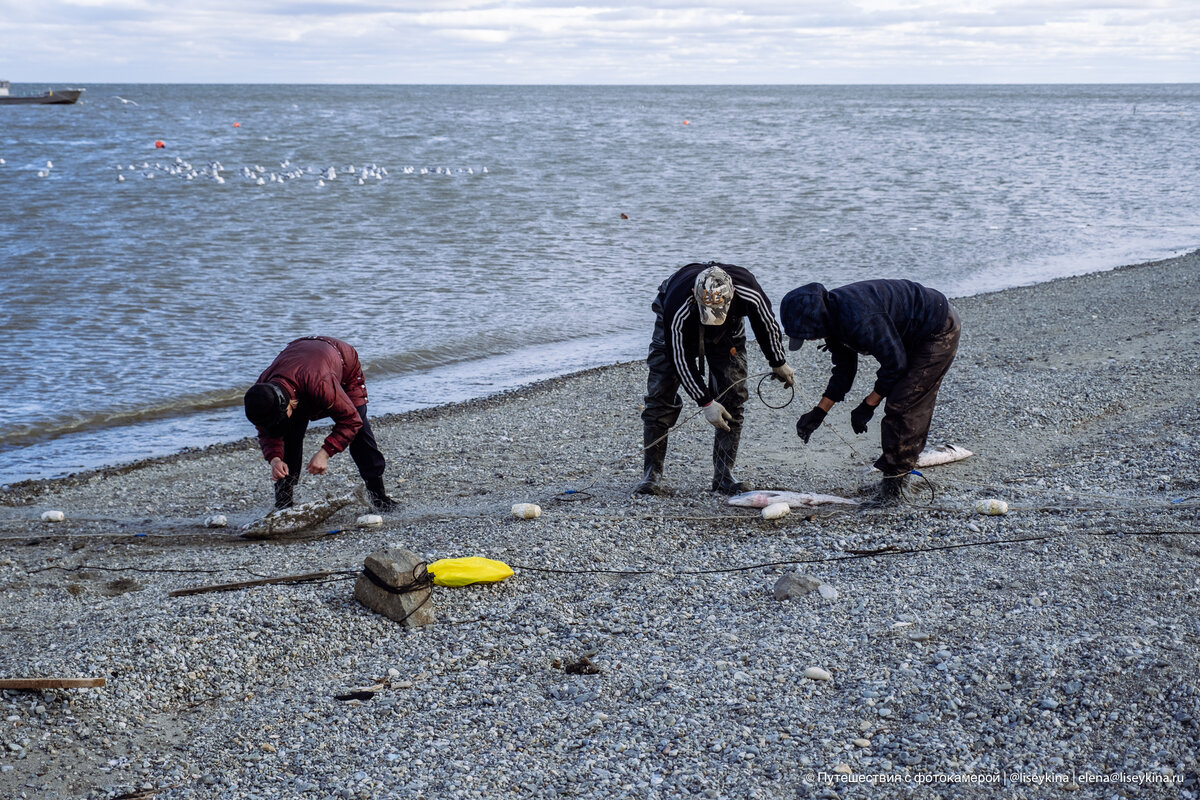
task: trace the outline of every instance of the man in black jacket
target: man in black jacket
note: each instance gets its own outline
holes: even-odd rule
[[[793,371],[787,364],[780,331],[769,300],[751,272],[741,267],[712,262],[688,264],[660,284],[658,295],[652,305],[657,318],[647,360],[649,370],[643,415],[644,478],[633,491],[640,494],[662,494],[660,483],[667,446],[667,434],[678,418],[683,406],[677,390],[681,387],[702,408],[705,419],[716,428],[713,451],[714,473],[711,490],[733,495],[747,489],[732,477],[743,421],[743,406],[748,397],[744,318],[749,318],[759,345],[777,379],[792,387]],[[707,382],[703,376],[706,362],[710,372]]]
[[[940,384],[956,354],[962,326],[958,314],[941,293],[908,280],[868,280],[827,291],[823,285],[814,282],[790,291],[781,302],[781,316],[791,350],[798,350],[804,341],[824,339],[833,363],[832,374],[820,403],[797,421],[797,433],[806,443],[835,403],[842,401],[855,380],[858,354],[875,356],[880,365],[872,392],[850,413],[851,425],[856,434],[864,434],[876,407],[886,398],[884,417],[880,425],[882,454],[874,464],[885,475],[877,493],[868,505],[879,507],[894,505],[902,498],[907,477],[925,445]]]

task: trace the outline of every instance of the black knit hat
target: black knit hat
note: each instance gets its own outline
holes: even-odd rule
[[[247,419],[259,428],[266,430],[278,425],[286,419],[288,400],[283,391],[274,383],[255,383],[244,395],[244,406]]]

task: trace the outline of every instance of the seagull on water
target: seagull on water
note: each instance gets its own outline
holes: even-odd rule
[[[119,100],[124,104],[131,104],[135,106],[140,105],[134,101],[118,96],[112,96]]]

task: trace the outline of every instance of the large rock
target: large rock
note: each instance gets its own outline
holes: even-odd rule
[[[354,595],[357,600],[373,610],[408,627],[417,627],[437,622],[432,599],[432,583],[425,571],[424,561],[414,553],[402,548],[391,548],[373,553],[365,559],[364,566],[383,586],[379,585],[365,574],[359,576],[355,584]],[[410,589],[406,591],[388,591],[393,590]],[[416,574],[416,589],[413,583]]]

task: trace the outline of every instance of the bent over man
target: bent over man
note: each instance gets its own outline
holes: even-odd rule
[[[806,444],[836,402],[841,402],[854,383],[858,354],[874,356],[880,364],[872,390],[850,415],[852,429],[858,434],[864,434],[877,406],[886,398],[883,420],[880,424],[882,455],[874,464],[885,476],[869,506],[882,507],[898,504],[908,477],[926,443],[939,387],[957,352],[961,329],[960,317],[942,293],[908,280],[867,280],[827,291],[823,285],[814,282],[790,291],[781,301],[781,317],[791,350],[798,350],[806,340],[824,340],[832,359],[832,374],[819,404],[797,421],[797,433]]]
[[[298,339],[288,344],[244,395],[245,416],[257,427],[260,449],[270,466],[275,488],[275,509],[293,506],[293,490],[300,477],[303,440],[309,421],[332,416],[334,427],[307,466],[307,471],[317,475],[326,473],[328,459],[347,448],[366,485],[372,505],[379,511],[393,511],[396,503],[387,496],[382,478],[386,465],[367,420],[367,395],[364,378],[357,351],[346,342],[331,337],[313,336]]]
[[[647,360],[649,372],[643,413],[644,477],[634,491],[640,494],[662,494],[661,479],[667,444],[667,433],[679,417],[683,405],[677,390],[681,387],[702,408],[705,419],[716,428],[713,452],[714,472],[711,489],[728,495],[746,491],[746,487],[733,478],[732,471],[738,450],[743,420],[743,407],[748,395],[744,319],[748,317],[762,351],[778,380],[793,386],[793,371],[787,364],[781,334],[769,300],[750,271],[738,266],[710,262],[689,264],[680,269],[662,283],[652,307],[657,317]],[[705,363],[710,371],[706,381],[704,373]]]

